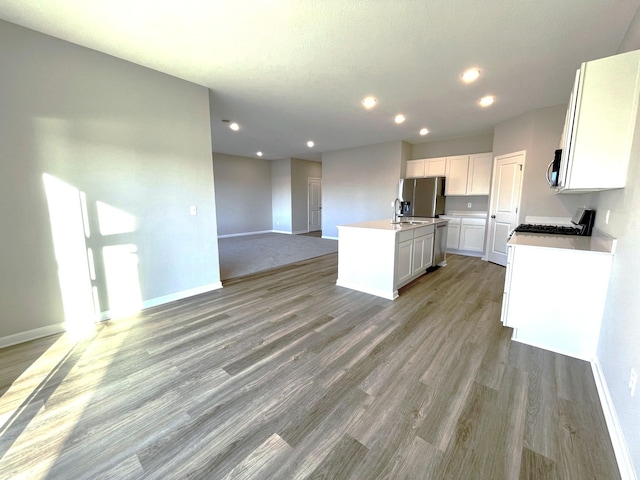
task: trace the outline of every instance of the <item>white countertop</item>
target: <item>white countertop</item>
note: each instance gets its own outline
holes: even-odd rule
[[[594,229],[593,236],[555,235],[515,232],[508,242],[510,245],[565,249],[572,250],[588,251],[597,253],[614,254],[616,239]]]
[[[425,226],[448,222],[448,219],[438,218],[416,218],[413,223],[401,223],[397,224],[391,223],[390,219],[377,220],[344,225],[338,226],[338,229],[347,227],[348,228],[360,228],[389,231],[397,231],[408,230],[418,228]],[[403,216],[402,221],[405,222],[412,219]]]

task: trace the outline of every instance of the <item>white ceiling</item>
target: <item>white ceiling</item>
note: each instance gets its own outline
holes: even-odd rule
[[[259,149],[269,159],[291,157],[319,160],[321,152],[388,141],[404,140],[413,143],[490,132],[497,123],[534,109],[567,102],[574,75],[581,62],[615,54],[638,7],[640,0],[499,0],[488,2],[471,0],[0,0],[0,18],[17,24],[209,87],[212,91],[212,139],[214,152],[253,157]],[[477,66],[484,72],[476,83],[465,86],[458,77],[469,66]],[[497,96],[495,105],[482,110],[476,101],[486,93]],[[377,108],[364,111],[359,101],[369,94],[379,99]],[[234,133],[224,126],[223,118],[238,122],[242,130]],[[408,117],[403,125],[394,125],[393,116],[400,111]],[[425,125],[432,132],[424,138],[416,132]],[[310,151],[305,142],[314,139],[316,147]]]

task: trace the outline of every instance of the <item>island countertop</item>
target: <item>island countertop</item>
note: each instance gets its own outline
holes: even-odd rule
[[[338,229],[346,227],[349,228],[359,228],[388,231],[403,231],[418,228],[425,226],[448,222],[448,219],[436,218],[424,218],[402,217],[402,223],[392,223],[390,219],[376,220],[338,226]]]

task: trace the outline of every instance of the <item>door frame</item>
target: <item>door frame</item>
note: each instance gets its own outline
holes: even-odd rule
[[[517,202],[517,224],[521,216],[522,188],[523,187],[526,162],[526,149],[495,156],[494,156],[492,165],[491,176],[491,183],[489,197],[489,209],[487,217],[485,237],[485,248],[483,253],[482,260],[489,261],[488,254],[490,246],[491,234],[491,222],[493,213],[495,208],[496,197],[494,177],[496,170],[497,162],[502,159],[512,157],[518,155],[522,155],[522,174],[520,178],[520,185]]]

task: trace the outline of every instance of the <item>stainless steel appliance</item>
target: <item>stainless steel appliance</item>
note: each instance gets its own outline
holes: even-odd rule
[[[446,198],[444,195],[445,177],[428,177],[426,178],[421,178],[401,179],[399,183],[399,192],[398,197],[401,202],[401,208],[400,215],[411,217],[429,217],[434,218],[445,213],[445,204]]]
[[[448,221],[443,223],[439,223],[435,225],[434,247],[433,250],[433,265],[436,266],[444,262],[446,257],[447,231],[447,227]]]
[[[548,165],[547,170],[547,181],[549,185],[553,187],[558,186],[562,154],[563,150],[561,149],[555,150],[554,160]]]
[[[595,210],[579,207],[570,222],[575,226],[560,225],[536,224],[522,224],[515,228],[515,232],[528,233],[537,233],[553,235],[568,235],[591,236],[595,217]]]

